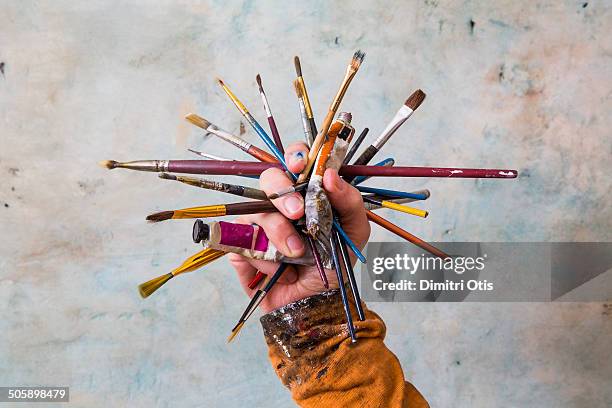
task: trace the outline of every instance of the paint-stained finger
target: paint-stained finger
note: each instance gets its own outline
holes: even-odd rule
[[[267,195],[273,194],[286,189],[292,186],[292,182],[287,177],[284,172],[277,168],[271,168],[263,172],[260,178],[260,188],[265,191]],[[285,217],[296,220],[300,218],[304,215],[304,201],[302,197],[299,193],[290,193],[292,194],[287,194],[277,199],[271,200],[274,204]]]
[[[289,168],[289,170],[296,174],[301,173],[305,166],[307,161],[309,151],[308,147],[305,143],[301,142],[296,142],[286,147],[285,152],[285,159]]]

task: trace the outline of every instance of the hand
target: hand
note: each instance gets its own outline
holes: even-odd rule
[[[308,243],[298,233],[289,220],[296,220],[304,216],[304,201],[300,193],[293,193],[273,200],[280,213],[257,214],[241,216],[234,221],[241,223],[255,223],[262,227],[271,241],[286,257],[298,257],[304,255]],[[354,243],[361,249],[366,245],[370,232],[370,227],[359,191],[339,177],[335,170],[327,169],[324,175],[323,184],[332,205],[340,219],[341,226]],[[326,290],[315,266],[290,265],[261,304],[262,310],[266,313],[290,303],[319,293]],[[276,271],[278,264],[267,261],[255,260],[231,253],[230,260],[246,293],[251,297],[254,291],[247,286],[258,270],[270,276]],[[263,172],[260,178],[260,188],[269,194],[291,186],[292,182],[280,169],[272,168]],[[305,166],[308,155],[308,147],[303,143],[296,143],[286,147],[285,158],[289,168],[292,172],[299,174]],[[338,284],[335,271],[326,270],[330,288],[337,288]],[[355,264],[355,258],[350,249],[352,263]]]

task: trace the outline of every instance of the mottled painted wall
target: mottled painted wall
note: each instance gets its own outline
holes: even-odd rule
[[[429,98],[384,151],[404,164],[426,165],[499,166],[521,169],[521,178],[511,181],[435,180],[384,180],[381,185],[409,190],[427,187],[432,191],[426,222],[384,213],[416,234],[430,240],[549,241],[612,241],[611,131],[612,13],[610,2],[536,1],[312,2],[270,2],[100,1],[8,1],[0,9],[0,176],[0,311],[0,385],[70,384],[73,406],[187,407],[204,406],[289,406],[291,401],[268,365],[259,324],[251,324],[232,347],[225,344],[226,335],[246,302],[226,260],[170,283],[146,302],[138,298],[136,284],[167,271],[197,249],[190,241],[190,221],[146,225],[143,217],[152,211],[223,200],[224,196],[162,181],[150,174],[103,170],[95,165],[100,159],[191,158],[185,147],[201,148],[216,154],[247,158],[225,145],[204,140],[182,117],[193,110],[238,133],[241,118],[213,82],[221,75],[263,120],[254,79],[261,72],[282,134],[287,141],[302,137],[292,85],[292,57],[299,53],[318,118],[322,118],[352,52],[359,47],[367,52],[366,61],[342,105],[353,112],[357,129],[368,125],[376,134],[411,91],[420,86]],[[387,320],[389,344],[401,360],[408,378],[438,407],[544,406],[599,407],[611,404],[609,344],[612,327],[610,312],[601,304],[404,304],[371,305]],[[375,228],[373,240],[396,239]],[[244,137],[256,142],[256,136],[248,129]]]

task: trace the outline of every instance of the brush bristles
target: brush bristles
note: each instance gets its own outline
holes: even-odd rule
[[[351,62],[351,68],[354,70],[358,70],[365,57],[365,53],[360,50],[357,50],[354,54],[352,59]]]
[[[414,92],[410,96],[405,102],[405,105],[414,111],[415,110],[421,105],[424,100],[426,96],[426,94],[421,90],[419,89]]]
[[[171,180],[177,180],[177,176],[176,176],[172,174],[161,172],[163,173],[159,173],[158,176],[159,178]]]
[[[303,99],[303,93],[302,88],[300,83],[297,79],[293,81],[294,89],[295,87],[296,94],[298,98]]]
[[[98,164],[102,167],[108,169],[114,169],[117,165],[119,163],[113,160],[103,160],[105,161],[100,161]]]
[[[257,74],[256,77],[256,82],[257,82],[260,93],[264,93],[262,85],[261,78],[260,74]]]
[[[222,79],[218,78],[216,78],[216,80],[221,86],[225,86],[225,85]]]
[[[168,273],[157,277],[139,285],[139,292],[142,298],[146,298],[156,291],[175,275],[171,274],[173,273]]]
[[[196,126],[206,130],[211,124],[210,122],[198,115],[191,113],[187,115],[184,118]]]
[[[302,76],[302,73],[300,61],[298,56],[295,56],[294,59],[294,63],[296,71],[297,76],[300,77]]]
[[[227,340],[228,343],[232,342],[235,337],[236,337],[243,327],[245,323],[245,321],[242,321],[236,326],[230,335]]]
[[[174,211],[162,211],[164,212],[160,212],[149,215],[146,218],[147,221],[152,222],[158,222],[170,219],[174,216]]]

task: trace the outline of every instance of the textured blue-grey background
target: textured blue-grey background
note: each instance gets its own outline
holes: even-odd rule
[[[353,113],[356,127],[369,126],[375,135],[414,88],[420,87],[429,95],[424,104],[386,147],[380,157],[393,156],[401,164],[518,168],[522,176],[516,180],[464,180],[386,179],[377,184],[407,190],[429,187],[433,195],[425,204],[431,215],[426,221],[387,212],[383,213],[415,234],[432,241],[612,241],[611,181],[612,9],[608,1],[519,1],[303,2],[64,1],[5,1],[0,9],[0,225],[0,385],[70,385],[72,406],[187,407],[289,406],[292,402],[268,365],[260,328],[255,320],[230,347],[224,340],[246,301],[225,259],[199,272],[177,278],[149,300],[139,299],[136,284],[168,271],[197,249],[191,242],[189,220],[147,225],[143,217],[153,211],[219,201],[227,197],[156,179],[155,174],[103,170],[95,165],[101,159],[190,158],[185,147],[249,159],[226,144],[202,140],[199,132],[181,118],[193,110],[238,133],[241,118],[213,81],[216,75],[227,81],[261,121],[265,121],[253,78],[260,72],[284,140],[301,139],[299,116],[292,87],[294,55],[299,54],[317,117],[321,120],[355,48],[368,52],[365,61],[342,106]],[[401,360],[408,378],[437,406],[603,407],[611,404],[609,343],[612,329],[612,307],[599,303],[537,304],[402,304],[371,304],[388,322],[388,343]],[[373,240],[397,239],[374,227]],[[244,136],[255,143],[257,137],[248,129]]]

